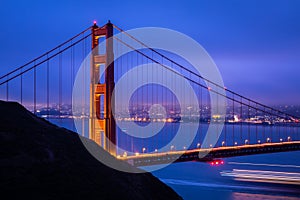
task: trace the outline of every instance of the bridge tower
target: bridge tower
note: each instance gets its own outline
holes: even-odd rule
[[[115,147],[116,141],[116,124],[112,113],[112,109],[114,105],[114,100],[112,94],[115,85],[114,78],[114,66],[113,43],[113,39],[107,39],[113,36],[113,25],[109,22],[102,27],[98,27],[95,22],[92,28],[92,50],[90,75],[91,79],[90,90],[90,108],[89,131],[89,138],[93,140],[113,155],[116,155],[116,151]],[[106,45],[105,49],[104,54],[100,54],[98,44],[101,37],[106,37]],[[104,82],[100,84],[100,70],[104,70]],[[111,142],[110,144],[108,140]]]

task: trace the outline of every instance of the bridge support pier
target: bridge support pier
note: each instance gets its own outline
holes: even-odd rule
[[[114,78],[114,65],[113,44],[113,40],[108,38],[113,37],[113,26],[109,21],[104,27],[98,27],[95,23],[92,29],[92,52],[90,74],[91,72],[90,97],[90,108],[89,131],[89,138],[93,140],[101,146],[107,151],[113,155],[116,155],[116,125],[115,120],[112,113],[112,109],[114,105],[114,100],[112,94],[115,85]],[[106,45],[105,54],[101,55],[99,53],[98,44],[101,37],[106,37]],[[103,83],[100,83],[100,70],[105,70],[104,75],[105,75]]]

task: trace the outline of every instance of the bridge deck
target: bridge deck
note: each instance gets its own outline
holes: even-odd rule
[[[258,144],[237,146],[224,147],[220,147],[208,149],[197,149],[181,151],[172,151],[161,153],[146,153],[132,156],[128,156],[118,157],[118,159],[123,160],[129,163],[134,166],[143,166],[161,164],[166,164],[172,162],[181,162],[194,161],[205,162],[213,160],[213,159],[231,157],[248,155],[259,154],[270,153],[290,151],[295,151],[300,150],[300,141],[295,141],[291,142],[269,143]]]

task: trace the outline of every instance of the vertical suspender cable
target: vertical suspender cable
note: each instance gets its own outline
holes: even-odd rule
[[[85,62],[85,55],[84,51],[85,41],[84,39],[81,46],[82,50],[81,48],[81,55],[83,64],[82,65],[83,75],[82,77],[83,87],[81,101],[82,106],[81,113],[82,118],[81,121],[81,135],[84,136],[85,136],[85,126],[86,118],[85,120],[86,115],[85,110],[85,94],[86,96],[85,91],[86,86],[85,77],[85,69],[86,71]],[[84,38],[84,34],[83,32],[83,36]]]
[[[299,133],[299,126],[300,125],[296,124],[297,136],[297,140],[300,140]]]
[[[8,82],[9,76],[7,76],[6,89],[6,101],[8,101],[9,97],[9,80]]]
[[[36,114],[36,64],[34,61],[34,114]]]
[[[227,109],[227,101],[225,98],[224,104],[225,102],[224,108],[225,106],[225,110],[224,123],[224,139],[225,145],[226,147],[228,142],[227,139],[227,126],[226,125],[227,121],[226,117]],[[226,93],[226,88],[225,91]]]
[[[116,41],[116,52],[115,54],[117,55],[118,59],[119,60],[115,61],[115,72],[114,70],[115,76],[119,79],[120,79],[122,70],[122,56],[120,59],[121,53],[121,47],[120,42]],[[122,129],[119,133],[119,131],[116,132],[117,136],[115,137],[119,138],[120,135],[124,135],[123,139],[124,137],[127,145],[128,144],[127,139],[127,135],[123,133]],[[122,102],[120,105],[120,110],[116,111],[115,112],[115,113],[119,113],[121,114],[123,109]],[[116,142],[116,146],[119,147],[119,139],[117,139]],[[123,90],[122,90],[118,92],[120,92],[120,99],[122,99],[122,92]],[[122,41],[122,35],[124,34],[120,34],[120,37]],[[100,79],[101,81],[101,76]],[[117,150],[118,151],[118,147]],[[118,154],[118,152],[116,153]]]
[[[211,117],[212,112],[211,114],[212,109],[210,96],[210,92],[209,91],[211,90],[211,86],[210,88],[209,83],[207,83],[207,93],[208,91],[207,96],[207,103],[206,101],[207,105],[207,109],[208,111],[207,115],[208,113]],[[211,137],[212,137],[209,133],[208,135],[208,141],[211,142]],[[211,147],[211,144],[209,144],[209,147]],[[209,123],[213,123],[210,121],[209,122]],[[208,119],[210,120],[212,118]]]
[[[272,142],[275,138],[273,136],[273,126],[272,121],[272,117],[271,115],[269,120],[270,120],[269,128],[270,126],[269,130],[270,129],[269,131],[271,132],[271,140]],[[272,112],[272,110],[269,111]]]
[[[59,56],[59,106],[58,104],[59,110],[59,119],[61,119],[61,115],[62,99],[62,53],[60,53]]]
[[[175,97],[172,91],[171,92],[171,105],[170,109],[172,109],[172,120],[176,120],[177,116],[176,115],[175,101]],[[175,79],[174,74],[172,74],[170,78],[171,78],[171,83],[173,88],[175,88],[175,83],[174,85]],[[171,125],[171,130],[174,134],[175,129],[174,124],[173,122]],[[174,67],[173,62],[171,62],[171,68],[175,70]]]
[[[251,140],[250,137],[250,101],[248,101],[248,123],[247,121],[248,129],[248,135],[247,140],[248,138],[248,143],[249,145]]]
[[[201,144],[200,145],[203,143],[202,138],[204,138],[203,135],[203,127],[204,129],[203,122],[203,90],[201,86],[200,88],[200,121],[199,119],[200,123],[200,134],[199,141],[197,141]],[[201,81],[199,77],[199,79],[199,84]]]
[[[255,126],[256,132],[255,130],[256,134],[256,142],[258,142],[258,125],[256,122]],[[258,118],[257,113],[257,106],[258,106],[256,102],[255,116],[255,120],[259,119]]]
[[[134,54],[136,52],[130,52],[129,56],[128,54],[129,58],[129,63],[127,69],[126,73],[127,72],[131,69],[132,69],[134,56]],[[129,103],[129,107],[127,109],[128,114],[130,118],[131,121],[132,119],[132,110],[134,103],[133,105],[133,101],[130,101]],[[130,137],[131,151],[132,152],[134,152],[133,139],[133,137],[132,136],[128,136]],[[131,84],[127,78],[127,83],[126,83],[130,88],[132,83]]]
[[[151,106],[155,105],[154,104],[154,84],[152,84],[151,87]],[[159,146],[158,142],[159,140],[158,135],[160,134],[156,134],[155,139],[156,144],[154,145],[156,145],[155,147],[157,150]],[[154,80],[154,72],[153,67],[154,65],[152,61],[151,63],[152,70],[151,76],[152,74],[152,80]],[[152,120],[152,124],[154,121],[155,119],[155,125],[157,128],[156,115],[152,114],[153,119]],[[151,53],[151,58],[153,61],[153,50]],[[153,108],[152,111],[154,110]]]
[[[148,93],[149,87],[148,82],[149,84],[149,78],[150,74],[147,73],[146,77],[146,81],[147,85],[145,85],[146,89],[145,87],[146,93],[146,97],[144,111],[148,111],[149,109],[148,104],[149,106],[149,97]],[[155,148],[153,146],[153,140],[151,137],[151,141],[149,138],[148,147],[150,153],[150,147],[151,149]],[[146,62],[147,70],[149,69],[149,60],[150,59],[146,58]],[[145,115],[146,119],[146,123],[149,123],[149,115],[145,114],[146,116]],[[151,145],[152,143],[152,147]]]
[[[83,40],[82,48],[82,52],[83,68],[83,83],[84,83],[82,99],[82,117],[83,115],[82,122],[82,135],[85,136],[86,136],[85,130],[86,122],[86,116],[89,116],[88,113],[86,113],[86,81],[86,63],[85,58],[86,44],[86,40]],[[84,32],[82,35],[83,39],[85,37]],[[88,127],[89,125],[86,126],[89,128],[91,128],[92,127]]]
[[[130,59],[131,67],[130,65],[129,69],[132,69],[134,65],[134,54],[136,52],[133,52],[132,54],[131,52]],[[130,136],[131,140],[131,152],[134,152],[135,149],[134,144],[133,136]],[[134,102],[133,101],[130,105],[130,108],[128,108],[129,113],[130,115],[130,109],[131,111],[132,112],[133,112]],[[131,83],[128,84],[131,86]],[[133,117],[131,116],[130,116],[131,118]],[[127,80],[128,82],[128,79]]]
[[[50,113],[49,108],[50,110],[49,105],[49,97],[50,99],[49,94],[49,81],[50,83],[49,78],[49,62],[48,53],[47,56],[47,73],[46,71],[47,75],[47,118],[49,121],[49,115]]]
[[[141,106],[138,112],[139,112],[140,118],[141,118],[141,122],[144,123],[143,120],[143,111],[144,101],[143,103],[144,99],[144,92],[143,88],[145,87],[141,87],[139,88],[141,95],[141,103],[140,102],[140,101],[137,102],[141,104],[141,105],[139,106]],[[146,141],[147,141],[144,137],[142,140],[142,145],[143,151],[144,153],[144,148],[148,148],[145,146],[147,146]],[[144,79],[143,74],[143,69],[144,68],[140,67],[141,68],[140,73],[141,71],[140,77],[141,75],[141,80],[143,80]],[[142,66],[143,62],[143,56],[141,56],[141,60],[140,61]],[[142,50],[142,45],[141,47],[141,52]]]
[[[21,74],[20,78],[20,103],[23,104],[23,74]],[[23,69],[22,67],[21,69],[21,73],[22,73]]]
[[[233,99],[232,97],[233,101],[232,99],[233,105],[232,104],[233,108],[233,123],[232,127],[233,131],[233,135],[232,139],[233,141],[233,145],[235,145],[235,114],[234,116],[235,112],[234,114],[235,110],[234,108],[235,104],[234,95],[233,93]]]
[[[288,137],[290,137],[287,132],[287,117],[285,114],[284,119],[284,126],[285,132],[285,136],[287,139],[288,141]]]
[[[6,101],[8,101],[8,86],[9,88],[8,83],[9,81],[7,81],[6,84]],[[8,76],[7,75],[7,80],[8,80]]]
[[[282,138],[281,137],[280,128],[280,124],[276,124],[276,135],[278,135],[280,141]]]
[[[71,66],[70,73],[70,104],[72,108],[72,93],[73,89],[74,75],[74,46],[71,47],[71,50],[70,54],[71,52],[70,61]],[[72,123],[71,128],[74,132],[75,131],[75,127],[73,126],[75,126],[74,122],[74,118],[72,118]],[[70,44],[73,44],[73,40],[69,41],[72,43]],[[73,115],[73,113],[69,113],[72,115]]]
[[[163,108],[165,108],[164,105],[164,90],[165,90],[164,86],[160,87],[162,88],[161,92],[162,96],[162,99],[161,104]],[[163,79],[164,76],[164,71],[162,67],[162,73],[160,74],[161,76],[161,80],[163,84],[164,78]],[[167,139],[169,141],[171,141],[171,137],[172,137],[171,133],[169,133]],[[161,64],[164,65],[164,61],[162,55],[161,58]]]
[[[190,122],[188,123],[191,123],[193,119],[192,118],[192,110],[193,106],[191,102],[192,102],[191,99],[191,95],[189,94],[188,93],[189,99],[188,98],[189,103],[188,101],[189,105],[189,110],[190,110],[189,114]],[[189,141],[190,139],[193,143],[191,130],[190,127],[188,131],[189,135]],[[192,77],[191,79],[192,74],[190,72],[189,75],[190,80],[192,80]],[[191,81],[190,85],[191,83],[191,88],[193,84]],[[187,149],[189,149],[188,145],[186,148]]]
[[[123,58],[119,56],[122,54],[121,47],[123,45],[119,43],[121,42],[116,41],[117,45],[116,46],[117,48],[116,53],[118,58],[121,58],[119,59],[121,60],[116,62],[115,71],[114,71],[116,75],[115,77],[118,77],[119,80],[121,76],[123,63],[122,64]],[[117,131],[117,136],[115,137],[119,138],[120,133],[121,134],[125,136],[126,137],[122,137],[125,138],[126,144],[128,144],[127,139],[127,135],[125,134],[121,131],[122,132]],[[121,102],[120,110],[116,111],[115,112],[115,113],[119,112],[121,115],[123,108],[122,104]],[[119,144],[119,139],[117,139],[116,142],[116,146],[119,147],[118,142]],[[123,97],[122,92],[123,90],[120,91],[121,94],[120,99],[124,98]],[[122,35],[124,34],[120,34],[121,41],[122,39],[123,41]]]
[[[216,118],[217,126],[216,138],[216,142],[218,142],[219,137],[218,136],[219,131],[220,127],[219,128],[219,124],[218,120],[217,122],[218,118]],[[218,89],[220,88],[216,88],[217,92],[216,96],[217,94],[217,112],[219,115],[219,100]]]
[[[265,134],[265,125],[266,127],[265,118],[266,120],[265,113],[265,108],[264,106],[263,115],[263,123],[264,121],[263,128],[263,134],[262,132],[263,136],[262,136],[264,141],[266,141]]]
[[[243,126],[242,127],[243,119],[243,111],[242,102],[242,98],[239,100],[241,101],[240,106],[240,142],[243,143],[243,128],[242,130]]]

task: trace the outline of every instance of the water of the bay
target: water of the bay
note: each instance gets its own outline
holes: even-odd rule
[[[236,157],[224,159],[225,165],[212,166],[208,163],[194,162],[174,163],[160,170],[151,173],[175,190],[179,195],[188,200],[209,199],[246,199],[266,200],[281,199],[289,200],[296,199],[300,199],[300,151],[286,152]],[[257,139],[254,130],[258,129],[265,132],[265,134],[271,134],[271,131],[275,136],[278,128],[271,128],[252,126],[245,126],[241,129],[245,135],[236,135],[238,141],[238,137],[246,138],[249,133],[253,139]],[[56,120],[53,118],[52,122],[63,127],[74,130],[74,125],[71,119]],[[251,172],[252,177],[244,178],[239,178],[232,176],[224,176],[224,172],[229,174],[232,172]],[[260,179],[260,174],[267,175],[267,179]],[[133,150],[141,149],[142,146],[136,145]],[[189,123],[184,126],[194,126]],[[299,181],[288,181],[289,179],[297,180]],[[119,145],[122,146],[122,142],[119,141]],[[119,135],[120,139],[125,136]],[[228,135],[229,141],[232,136]],[[240,125],[235,128],[240,129]],[[197,131],[204,131],[207,127],[202,130]],[[299,135],[296,131],[293,133]],[[282,135],[283,138],[288,135]],[[221,137],[219,142],[223,141]],[[229,125],[226,129],[230,129]],[[264,137],[272,137],[267,135]]]

